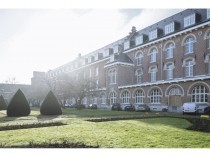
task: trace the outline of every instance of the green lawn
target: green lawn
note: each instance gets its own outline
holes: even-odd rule
[[[187,120],[178,118],[171,118],[167,117],[163,118],[155,118],[132,120],[109,121],[105,122],[89,122],[85,120],[91,117],[97,118],[102,117],[125,116],[145,116],[167,114],[165,113],[147,113],[115,111],[97,110],[82,110],[80,111],[72,109],[64,109],[64,115],[58,117],[54,116],[47,117],[45,116],[40,116],[38,111],[35,109],[29,117],[11,118],[6,117],[4,112],[0,110],[0,121],[1,125],[10,125],[18,123],[34,123],[34,121],[44,122],[57,120],[62,121],[68,125],[50,127],[36,128],[14,130],[0,131],[0,146],[26,145],[32,141],[36,143],[40,143],[48,141],[59,141],[66,139],[72,142],[80,142],[89,145],[95,146],[99,145],[99,147],[104,148],[179,148],[210,148],[210,133],[205,133],[187,130],[185,129],[191,125]]]

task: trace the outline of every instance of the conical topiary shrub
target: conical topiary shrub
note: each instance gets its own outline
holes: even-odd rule
[[[40,113],[43,115],[61,115],[62,113],[61,106],[60,106],[58,101],[56,97],[55,96],[51,90],[45,98],[40,108]]]
[[[6,110],[7,108],[7,104],[2,95],[0,97],[0,110]]]
[[[7,115],[10,116],[14,117],[23,116],[28,116],[30,113],[30,107],[24,95],[20,89],[19,89],[13,97],[10,102],[7,108]]]

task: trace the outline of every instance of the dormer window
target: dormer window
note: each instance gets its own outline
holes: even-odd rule
[[[138,35],[140,36],[136,36],[135,41],[136,45],[139,45],[143,43],[143,35]]]
[[[97,52],[94,56],[95,61],[99,60],[98,59],[98,54]]]
[[[130,41],[128,40],[127,39],[124,43],[124,50],[126,50],[130,48]]]
[[[170,23],[165,26],[165,34],[168,34],[174,32],[174,22]]]
[[[196,13],[192,14],[184,18],[184,27],[187,27],[192,25],[195,24],[195,16],[196,18],[195,14]]]
[[[115,57],[114,53],[113,55],[110,56],[110,62],[113,62]]]
[[[89,58],[88,56],[88,63],[91,63],[92,59],[91,55]]]
[[[157,38],[157,29],[154,30],[149,32],[149,40],[152,40]]]

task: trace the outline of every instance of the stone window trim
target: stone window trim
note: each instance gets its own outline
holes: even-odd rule
[[[181,46],[185,46],[186,44],[185,43],[188,38],[193,38],[194,40],[193,39],[194,42],[192,43],[196,43],[197,42],[197,38],[196,38],[195,34],[191,33],[189,34],[187,34],[182,40]]]
[[[207,54],[206,54],[205,58],[204,63],[209,63],[210,59],[210,53],[209,53]]]
[[[192,63],[193,67],[196,63],[195,60],[195,58],[191,57],[189,57],[183,60],[183,62],[182,67],[186,67],[186,61],[191,60],[192,60],[193,65]]]
[[[136,92],[138,91],[142,91],[145,98],[146,96],[145,92],[143,88],[138,88],[134,90],[132,96],[132,98],[135,98],[136,96]]]
[[[169,44],[173,44],[173,48],[175,49],[176,47],[175,46],[175,42],[172,40],[170,40],[166,42],[163,47],[163,51],[167,51],[167,47]]]
[[[174,69],[175,67],[174,62],[169,62],[165,63],[163,70],[167,70],[167,66],[170,64],[172,64],[173,67],[171,68]]]
[[[153,68],[155,68],[155,72],[159,72],[158,71],[157,65],[152,65],[154,66],[150,66],[148,72],[149,73],[151,73]]]
[[[137,70],[136,68],[135,75],[136,77],[138,74],[139,69],[140,70],[142,75],[143,73],[143,69],[142,68],[138,68]]]

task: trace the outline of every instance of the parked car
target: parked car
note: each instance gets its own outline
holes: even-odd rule
[[[135,106],[135,110],[138,111],[149,112],[150,110],[149,106],[145,104],[140,104]]]
[[[195,114],[195,116],[198,112],[198,104],[193,102],[186,102],[188,103],[184,103],[183,106],[183,115],[186,114]]]
[[[135,111],[135,107],[131,104],[127,104],[126,106],[125,104],[124,110],[127,111]]]
[[[209,106],[209,103],[198,103],[200,104],[196,104],[198,105],[198,109],[197,110],[199,114],[203,114],[204,113],[204,109]]]
[[[209,115],[210,117],[210,106],[209,106],[205,108],[204,109],[204,114]]]
[[[155,111],[162,112],[160,111],[164,112],[167,112],[168,110],[168,106],[163,104],[151,104],[149,105],[150,111]]]
[[[120,104],[118,103],[114,103],[116,104],[113,104],[111,109],[114,110],[116,110],[121,111],[122,109]]]
[[[95,104],[89,104],[87,108],[90,109],[97,109],[97,105]]]

